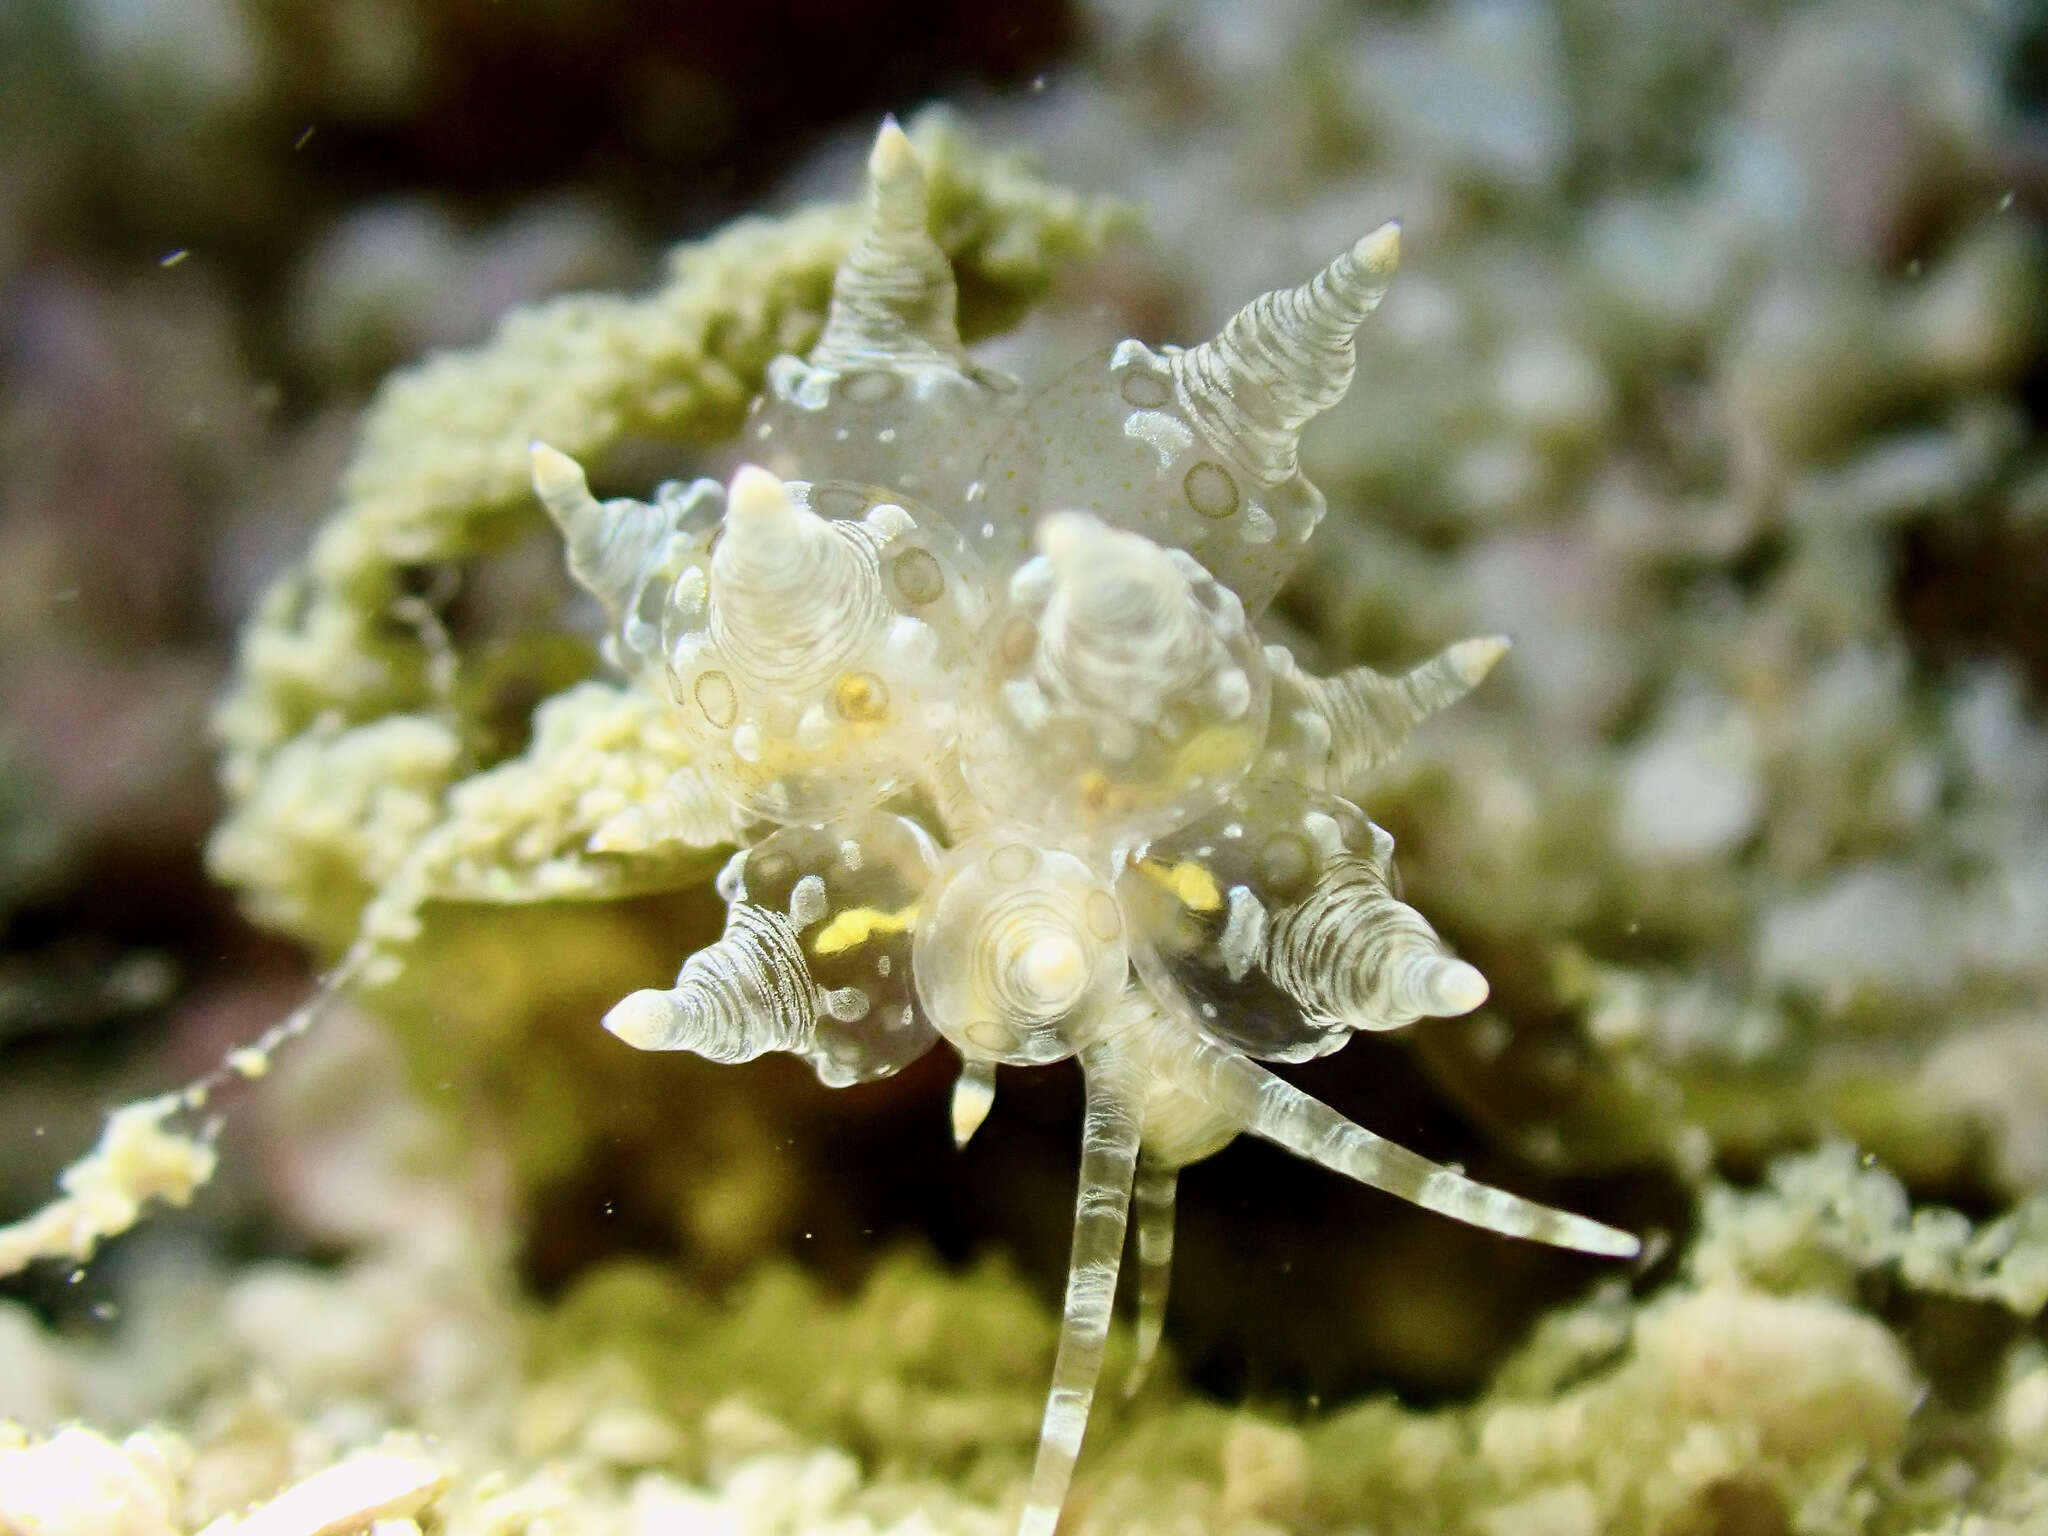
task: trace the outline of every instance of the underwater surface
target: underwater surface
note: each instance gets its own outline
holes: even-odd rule
[[[1062,1532],[1970,1533],[2048,1530],[2048,25],[2020,2],[1192,4],[506,7],[441,0],[28,2],[0,24],[0,1148],[0,1530],[4,1533],[1008,1532],[1063,1507],[1037,1449],[1061,1328],[1081,1128],[1128,1120],[1137,1225]],[[1158,1040],[1177,1030],[1472,1180],[1643,1241],[1595,1258],[1495,1235],[1357,1185],[1195,1113]],[[941,944],[1023,845],[954,857],[997,822],[1045,828],[1043,926]],[[866,409],[878,358],[910,371],[918,428],[844,459],[820,394]],[[845,886],[827,848],[803,827],[869,816]],[[746,692],[813,641],[831,656],[813,722],[799,669]],[[822,326],[850,248],[875,297]],[[907,1036],[855,1045],[877,999],[902,997]],[[989,464],[1047,482],[973,512]],[[1239,867],[1222,825],[1289,830]],[[734,603],[746,581],[786,588],[748,632]],[[957,387],[994,423],[938,430]],[[1401,221],[1391,282],[1368,233]],[[1175,1225],[1161,1321],[1161,1187]]]

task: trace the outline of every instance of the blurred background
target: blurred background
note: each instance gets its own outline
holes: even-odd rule
[[[1307,465],[1333,504],[1318,554],[1280,602],[1280,632],[1317,664],[1404,665],[1459,634],[1508,631],[1518,648],[1477,699],[1433,726],[1366,809],[1396,833],[1410,897],[1495,983],[1476,1017],[1355,1044],[1298,1079],[1375,1130],[1526,1192],[1682,1243],[1703,1178],[1754,1179],[1771,1153],[1847,1135],[1928,1196],[1987,1213],[2048,1185],[2048,244],[2048,15],[2023,0],[1553,0],[589,3],[579,0],[5,0],[0,41],[0,1217],[33,1210],[112,1104],[186,1080],[304,996],[313,962],[244,922],[201,864],[216,804],[207,723],[241,619],[322,522],[376,381],[436,349],[478,344],[506,309],[557,290],[649,286],[665,249],[745,211],[849,196],[879,116],[946,102],[986,141],[1028,146],[1055,180],[1128,199],[1141,227],[992,354],[1033,382],[1114,336],[1195,341],[1260,290],[1298,280],[1383,217],[1405,219],[1403,275],[1361,340],[1359,384],[1311,438]],[[957,1263],[998,1250],[1049,1300],[1063,1275],[1079,1097],[1070,1073],[1006,1074],[998,1113],[962,1158],[946,1142],[947,1062],[834,1096],[789,1061],[723,1074],[617,1058],[597,986],[564,1026],[586,1039],[594,1113],[537,1168],[512,1157],[500,1191],[522,1281],[551,1295],[608,1254],[648,1252],[714,1289],[774,1254],[847,1288],[906,1240]],[[1493,1242],[1242,1145],[1188,1174],[1170,1341],[1204,1390],[1303,1401],[1391,1384],[1424,1402],[1471,1391],[1546,1305],[1585,1288],[1596,1266]],[[402,1096],[405,1069],[360,1019],[305,1048],[318,1083],[233,1100],[222,1184],[88,1270],[11,1281],[5,1292],[70,1331],[107,1329],[146,1264],[340,1259],[377,1227],[346,1130],[366,1098]],[[517,1133],[478,1065],[447,1039],[406,1057],[414,1087],[485,1147]],[[680,1094],[738,1105],[679,1131],[663,1122]],[[663,472],[720,472],[713,454]]]

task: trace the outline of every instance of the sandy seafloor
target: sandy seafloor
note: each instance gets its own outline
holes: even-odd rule
[[[1317,665],[1405,665],[1462,634],[1507,632],[1516,648],[1477,696],[1429,726],[1365,804],[1396,835],[1408,895],[1494,986],[1479,1014],[1356,1043],[1296,1078],[1368,1126],[1507,1186],[1647,1234],[1645,1261],[1619,1269],[1473,1234],[1245,1144],[1188,1173],[1164,1378],[1122,1402],[1120,1338],[1063,1530],[1533,1536],[2048,1532],[2048,364],[2048,22],[2020,0],[1555,0],[1035,5],[510,6],[442,0],[21,0],[0,23],[0,1219],[34,1211],[113,1105],[187,1081],[293,1006],[368,894],[264,825],[223,868],[262,928],[208,875],[201,844],[224,813],[208,719],[257,596],[327,521],[376,381],[552,292],[653,287],[665,249],[743,213],[848,197],[879,115],[945,102],[980,142],[1028,148],[1050,181],[1126,200],[1136,225],[1081,260],[988,356],[1036,381],[1119,335],[1190,342],[1389,216],[1404,220],[1403,272],[1361,337],[1358,383],[1304,450],[1333,510],[1274,625]],[[947,1143],[945,1063],[835,1095],[788,1061],[727,1070],[630,1056],[594,1021],[716,929],[704,894],[582,906],[452,907],[431,920],[409,973],[217,1100],[219,1177],[82,1266],[43,1264],[0,1291],[0,1528],[11,1536],[255,1532],[1002,1532],[1012,1520],[1046,1382],[1069,1215],[1079,1093],[1067,1072],[1007,1073],[996,1115],[961,1157]],[[528,710],[591,666],[553,551],[539,538],[417,590],[480,657],[500,756],[522,744]],[[732,467],[732,451],[643,440],[619,448],[616,488]]]

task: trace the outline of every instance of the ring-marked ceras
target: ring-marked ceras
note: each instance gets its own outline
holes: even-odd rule
[[[1044,1536],[1057,1524],[1095,1388],[1135,1188],[1140,1369],[1160,1338],[1176,1170],[1245,1131],[1424,1207],[1494,1231],[1600,1255],[1633,1256],[1633,1236],[1466,1179],[1357,1126],[1261,1067],[1337,1050],[1350,1035],[1473,1010],[1488,987],[1394,891],[1390,838],[1346,797],[1422,720],[1477,685],[1506,643],[1467,640],[1401,677],[1360,669],[1313,678],[1253,625],[1300,555],[1325,507],[1295,459],[1300,430],[1351,384],[1354,330],[1379,302],[1397,259],[1397,227],[1372,231],[1304,284],[1257,298],[1210,341],[1186,350],[1125,340],[1034,394],[967,357],[956,332],[954,275],[928,232],[923,172],[909,140],[889,122],[872,151],[865,227],[839,269],[825,329],[807,358],[777,358],[747,423],[748,464],[725,485],[666,486],[653,503],[594,500],[572,460],[536,444],[534,484],[567,541],[571,569],[612,614],[611,659],[679,710],[701,753],[672,793],[755,829],[719,879],[729,910],[725,937],[686,960],[673,987],[631,994],[604,1021],[626,1043],[740,1062],[771,1050],[800,1054],[833,1086],[892,1074],[943,1037],[961,1056],[953,1129],[963,1145],[991,1107],[997,1068],[1079,1058],[1087,1084],[1079,1198],[1057,1361],[1019,1531]]]

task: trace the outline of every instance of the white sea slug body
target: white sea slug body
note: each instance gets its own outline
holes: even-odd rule
[[[730,911],[725,937],[685,962],[673,988],[633,993],[604,1022],[627,1043],[739,1062],[771,1050],[801,1054],[833,1086],[888,1076],[943,1038],[962,1057],[953,1131],[964,1142],[991,1107],[996,1068],[1079,1058],[1088,1084],[1080,1189],[1059,1355],[1019,1531],[1048,1536],[1058,1519],[1096,1385],[1135,1188],[1141,1366],[1160,1337],[1175,1170],[1247,1131],[1427,1208],[1500,1232],[1613,1257],[1637,1252],[1630,1235],[1475,1183],[1359,1128],[1258,1065],[1326,1054],[1351,1034],[1471,1011],[1487,986],[1394,891],[1391,839],[1346,797],[1427,716],[1478,684],[1505,644],[1468,640],[1397,679],[1363,669],[1316,679],[1256,635],[1257,616],[1298,559],[1324,505],[1294,456],[1301,427],[1345,393],[1355,365],[1351,334],[1381,298],[1398,249],[1392,225],[1364,237],[1308,283],[1256,299],[1212,341],[1184,350],[1126,341],[1035,395],[966,356],[954,326],[954,276],[927,232],[923,168],[892,122],[871,155],[867,226],[839,270],[825,332],[807,358],[778,358],[748,420],[749,463],[726,485],[666,486],[653,503],[594,500],[574,462],[536,444],[535,487],[566,538],[571,571],[611,612],[610,657],[643,686],[667,696],[702,750],[681,793],[755,831],[719,882]]]

